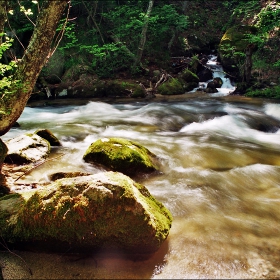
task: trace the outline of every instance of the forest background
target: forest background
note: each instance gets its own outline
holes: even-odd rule
[[[57,37],[52,43],[53,54],[43,68],[34,88],[32,98],[40,98],[48,96],[54,96],[66,89],[74,89],[80,93],[79,97],[87,97],[93,95],[92,87],[103,87],[105,83],[113,79],[120,81],[123,86],[132,81],[141,82],[147,88],[155,76],[156,71],[174,74],[174,58],[188,57],[200,59],[199,55],[208,55],[216,51],[220,60],[220,54],[224,52],[222,63],[225,70],[237,84],[238,93],[250,96],[280,98],[280,49],[280,7],[277,1],[267,0],[239,1],[218,1],[196,0],[186,1],[152,0],[117,0],[95,1],[71,0],[71,9],[66,9],[57,29]],[[18,61],[23,55],[29,43],[43,1],[11,1],[8,13],[8,21],[5,27],[5,39],[1,46],[1,74],[0,91],[2,95],[6,94],[10,82],[9,80]],[[227,30],[237,30],[241,34],[244,26],[252,27],[253,32],[245,32],[240,40],[247,43],[241,47],[234,43],[221,47],[221,40],[227,36],[234,36],[233,31],[230,35]],[[246,60],[246,49],[249,44],[252,48],[252,64],[250,80],[244,80],[244,75]]]

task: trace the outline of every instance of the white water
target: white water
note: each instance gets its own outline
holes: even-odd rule
[[[139,142],[156,154],[161,158],[162,175],[141,180],[151,193],[171,211],[174,219],[169,237],[160,250],[147,260],[137,261],[125,258],[122,254],[113,256],[103,252],[74,262],[68,255],[59,256],[24,252],[20,253],[33,271],[32,279],[45,278],[73,278],[75,274],[84,279],[103,278],[157,278],[161,279],[212,278],[280,278],[280,272],[280,144],[280,104],[262,102],[258,104],[241,102],[236,103],[209,98],[177,103],[157,103],[107,104],[100,102],[91,102],[83,106],[75,106],[32,108],[26,108],[19,120],[21,127],[13,129],[1,139],[5,140],[26,132],[32,132],[39,128],[48,128],[61,140],[63,147],[54,149],[54,153],[65,153],[59,160],[44,164],[18,182],[43,182],[48,180],[48,175],[59,170],[72,171],[100,172],[100,169],[83,162],[82,155],[92,142],[103,137],[122,137]]]
[[[233,92],[236,88],[231,82],[229,78],[226,78],[226,74],[223,69],[221,65],[217,63],[217,56],[213,55],[210,55],[208,61],[205,65],[213,71],[213,79],[210,80],[206,82],[201,82],[199,83],[199,87],[192,90],[191,92],[195,92],[197,90],[201,88],[206,88],[208,83],[217,77],[221,78],[224,84],[220,87],[222,88],[217,88],[218,92],[209,95],[213,97],[226,96]]]

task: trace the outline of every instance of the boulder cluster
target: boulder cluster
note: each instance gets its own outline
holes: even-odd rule
[[[5,242],[28,246],[55,251],[59,251],[71,248],[72,251],[87,251],[105,247],[111,249],[119,249],[129,252],[141,254],[149,254],[155,252],[167,238],[173,220],[171,214],[165,206],[154,198],[146,187],[134,181],[131,177],[137,178],[140,174],[151,174],[159,172],[160,165],[157,157],[146,148],[133,141],[120,138],[104,138],[98,140],[90,145],[83,155],[83,159],[90,164],[103,167],[106,171],[93,174],[78,172],[65,172],[59,171],[50,176],[51,181],[45,184],[28,186],[20,190],[12,191],[13,182],[7,183],[2,175],[0,191],[0,216],[1,236]],[[4,142],[0,141],[0,166],[15,166],[24,170],[48,159],[53,146],[61,146],[60,141],[48,130],[42,129],[30,134],[25,134]]]

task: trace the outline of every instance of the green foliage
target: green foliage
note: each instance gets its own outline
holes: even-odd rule
[[[109,43],[102,46],[94,45],[91,46],[85,45],[80,46],[80,50],[85,51],[93,56],[92,59],[92,66],[96,74],[100,77],[104,78],[109,77],[116,71],[128,65],[128,62],[131,62],[131,58],[127,54],[123,45],[116,43]]]
[[[10,109],[5,108],[4,104],[7,99],[12,94],[19,88],[21,87],[21,82],[17,80],[14,80],[13,75],[14,72],[17,67],[16,61],[12,61],[7,64],[4,64],[0,62],[0,104],[1,108],[0,111],[0,115],[5,115],[10,113]],[[13,41],[14,40],[7,37],[6,37],[4,42],[0,45],[0,58],[1,60],[4,53],[4,52],[8,50],[11,46]],[[4,34],[0,34],[0,36],[4,36]]]
[[[273,66],[276,68],[280,69],[280,59],[274,63]]]
[[[255,89],[255,90],[251,88],[247,90],[245,96],[250,97],[270,98],[280,99],[280,86],[276,86],[272,87],[263,89]]]
[[[257,25],[262,32],[263,33],[269,32],[275,28],[280,26],[280,7],[279,5],[277,6],[268,6],[261,10],[261,11],[258,15],[258,20]]]
[[[63,20],[61,20],[59,25],[57,29],[58,32],[61,32],[64,28],[64,44],[57,49],[61,50],[68,49],[76,47],[79,47],[81,44],[78,43],[78,41],[75,30],[75,24],[72,22],[67,22],[66,26],[65,23],[65,19]]]
[[[178,80],[180,79],[172,78],[166,82],[162,84],[158,87],[158,93],[162,95],[177,95],[185,93],[186,90],[184,89],[183,84]]]

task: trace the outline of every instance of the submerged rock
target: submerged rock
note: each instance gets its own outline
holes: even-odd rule
[[[146,148],[142,146],[138,143],[125,139],[119,138],[104,138],[98,140],[90,145],[84,154],[83,159],[87,162],[95,164],[99,164],[104,166],[111,170],[121,172],[127,175],[136,175],[139,173],[149,173],[159,170],[156,161],[156,156]]]
[[[21,164],[39,161],[45,158],[49,155],[50,151],[50,145],[48,141],[36,134],[25,134],[9,140],[6,143],[8,148],[8,152],[4,162],[8,163]]]
[[[57,250],[71,247],[74,251],[87,250],[106,247],[123,249],[129,252],[138,253],[151,253],[156,251],[167,237],[171,226],[172,218],[170,212],[150,194],[146,187],[135,182],[127,176],[117,172],[105,172],[93,175],[61,179],[56,181],[42,189],[26,191],[17,194],[3,196],[0,200],[0,215],[1,237],[8,242],[35,244],[37,249],[53,247]]]

